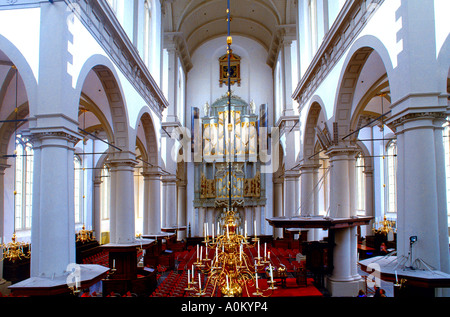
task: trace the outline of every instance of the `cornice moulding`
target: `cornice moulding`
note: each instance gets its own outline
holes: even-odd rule
[[[109,6],[105,0],[84,0],[80,1],[68,0],[64,0],[68,6],[76,8],[73,12],[105,51],[115,64],[127,78],[141,96],[154,111],[161,120],[162,113],[169,105],[163,93],[154,80],[148,69],[141,58],[137,50],[133,45]]]

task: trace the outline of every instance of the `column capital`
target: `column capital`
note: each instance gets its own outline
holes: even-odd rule
[[[437,111],[429,110],[431,111],[409,112],[401,116],[397,116],[389,121],[394,127],[398,127],[407,123],[421,121],[425,120],[432,121],[438,121],[440,126],[442,121],[446,120],[448,113],[444,111]]]
[[[53,140],[61,140],[69,143],[70,144],[75,145],[78,141],[82,140],[82,135],[63,129],[64,130],[50,128],[48,129],[30,129],[23,132],[23,136],[27,137],[33,145],[33,147],[40,146],[37,144],[42,144],[46,141]]]
[[[286,180],[290,179],[297,178],[300,176],[300,171],[296,169],[297,170],[286,170],[284,173],[284,179]]]
[[[320,168],[321,166],[321,164],[315,164],[312,163],[308,164],[304,164],[298,167],[301,172],[307,172],[316,170]]]
[[[360,151],[356,146],[352,145],[334,145],[330,147],[329,147],[326,152],[325,154],[331,159],[340,156],[352,156],[354,155],[356,159],[356,156]]]
[[[162,175],[161,177],[161,181],[164,183],[162,184],[167,183],[176,183],[178,180],[176,176],[177,175],[173,175],[172,174],[168,175]]]

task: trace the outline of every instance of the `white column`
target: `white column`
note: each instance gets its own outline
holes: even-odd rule
[[[201,237],[204,235],[203,230],[203,225],[205,221],[206,217],[206,208],[204,207],[199,207],[198,210],[198,223],[197,223],[194,231],[193,232],[195,233],[194,236]]]
[[[273,197],[274,203],[273,202],[274,213],[274,217],[279,217],[283,216],[283,183],[282,179],[281,181],[274,182],[274,187],[273,185],[274,191]],[[280,228],[274,228],[274,238],[278,238],[282,237],[282,229]]]
[[[179,227],[185,226],[186,230],[178,231],[178,240],[180,241],[185,239],[187,235],[187,226],[186,221],[187,221],[186,206],[186,183],[184,182],[179,182],[177,188],[177,203],[178,217],[177,221]]]
[[[31,258],[31,277],[51,277],[64,275],[68,265],[75,262],[75,238],[74,205],[74,146],[78,139],[75,135],[60,131],[39,129],[39,131],[28,134],[33,144],[34,155],[33,174],[33,193],[32,232],[31,243],[32,247]]]
[[[317,188],[316,179],[318,169],[321,165],[313,164],[305,164],[300,167],[301,175],[300,174],[301,183],[301,216],[313,216],[317,215],[318,211],[317,206]],[[315,241],[315,235],[316,229],[308,229],[308,241]]]
[[[177,113],[178,86],[178,55],[175,41],[177,40],[175,38],[166,36],[165,41],[165,47],[168,53],[168,97],[167,97],[169,104],[166,122],[178,122]]]
[[[93,230],[98,241],[101,242],[101,187],[102,181],[100,177],[95,177],[94,181],[93,182],[93,212],[92,210],[93,216]]]
[[[298,186],[298,180],[299,176],[298,171],[285,171],[284,180],[284,215],[288,217],[294,216],[298,213],[299,205],[299,194],[300,194]]]
[[[376,217],[375,216],[374,199],[374,182],[373,173],[374,173],[373,169],[369,169],[365,168],[364,172],[365,178],[365,208],[366,216]],[[368,226],[364,226],[362,229],[362,234],[367,235],[372,234],[371,230],[373,222],[373,219]]]
[[[445,117],[444,113],[422,112],[424,113],[410,113],[396,120],[397,142],[398,171],[397,178],[397,212],[398,216],[397,237],[397,256],[408,258],[411,250],[411,258],[412,262],[418,259],[439,270],[449,273],[448,228],[444,172],[445,168],[442,133],[442,127]],[[417,236],[418,240],[410,247],[410,236]]]
[[[168,228],[172,228],[177,227],[177,186],[176,182],[177,180],[175,176],[169,175],[163,175],[162,178],[163,199],[162,206],[163,227]]]
[[[144,180],[144,213],[143,217],[144,223],[143,229],[145,235],[152,234],[156,234],[161,232],[161,177],[159,173],[155,172],[143,172]]]
[[[4,181],[5,169],[11,166],[10,165],[4,164],[3,164],[4,163],[0,164],[0,245],[6,241],[3,241],[4,235]],[[5,281],[3,278],[3,261],[0,261],[0,284]],[[0,247],[0,254],[3,254],[3,248]]]
[[[111,158],[107,164],[110,166],[111,180],[110,225],[111,229],[111,243],[124,244],[133,243],[135,240],[135,220],[134,197],[134,168],[136,164],[136,161],[128,157],[129,158]],[[130,152],[128,156],[132,156]]]
[[[355,192],[354,166],[356,159],[356,149],[349,145],[343,145],[339,146],[334,146],[326,152],[330,159],[331,168],[330,179],[330,217],[335,218],[349,218],[355,214],[355,206],[354,202]],[[334,269],[332,274],[329,278],[330,291],[333,296],[354,296],[359,289],[360,276],[357,273],[357,240],[355,228],[342,228],[334,230],[335,245],[333,255],[333,259]]]

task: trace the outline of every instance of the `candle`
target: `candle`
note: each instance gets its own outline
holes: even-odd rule
[[[265,243],[264,248],[264,257],[267,258],[267,243]]]
[[[273,273],[272,266],[270,263],[270,271],[271,281],[273,284]]]
[[[256,220],[254,220],[254,231],[255,239],[257,235],[256,224]]]
[[[214,223],[212,223],[212,240],[214,240],[214,234],[215,236],[214,231]]]
[[[201,292],[201,280],[200,273],[198,274],[199,284],[199,292]]]
[[[115,268],[115,259],[113,259],[113,268]]]
[[[256,285],[256,289],[258,289],[258,276],[257,271],[256,260],[255,262],[255,271]]]
[[[398,284],[397,270],[396,272],[395,270],[395,274],[396,284]]]
[[[200,262],[202,260],[203,246],[201,246],[200,251]]]
[[[190,271],[188,268],[188,275],[187,273],[188,277],[188,284],[190,284]]]
[[[257,249],[258,253],[258,258],[260,258],[260,242],[258,239],[257,245],[258,251]]]
[[[199,246],[197,243],[197,259],[199,259]]]

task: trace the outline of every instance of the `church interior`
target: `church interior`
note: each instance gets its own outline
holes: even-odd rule
[[[164,0],[0,1],[0,251],[0,297],[180,297],[289,297],[293,298],[358,297],[429,298],[450,297],[450,22],[448,0]]]

